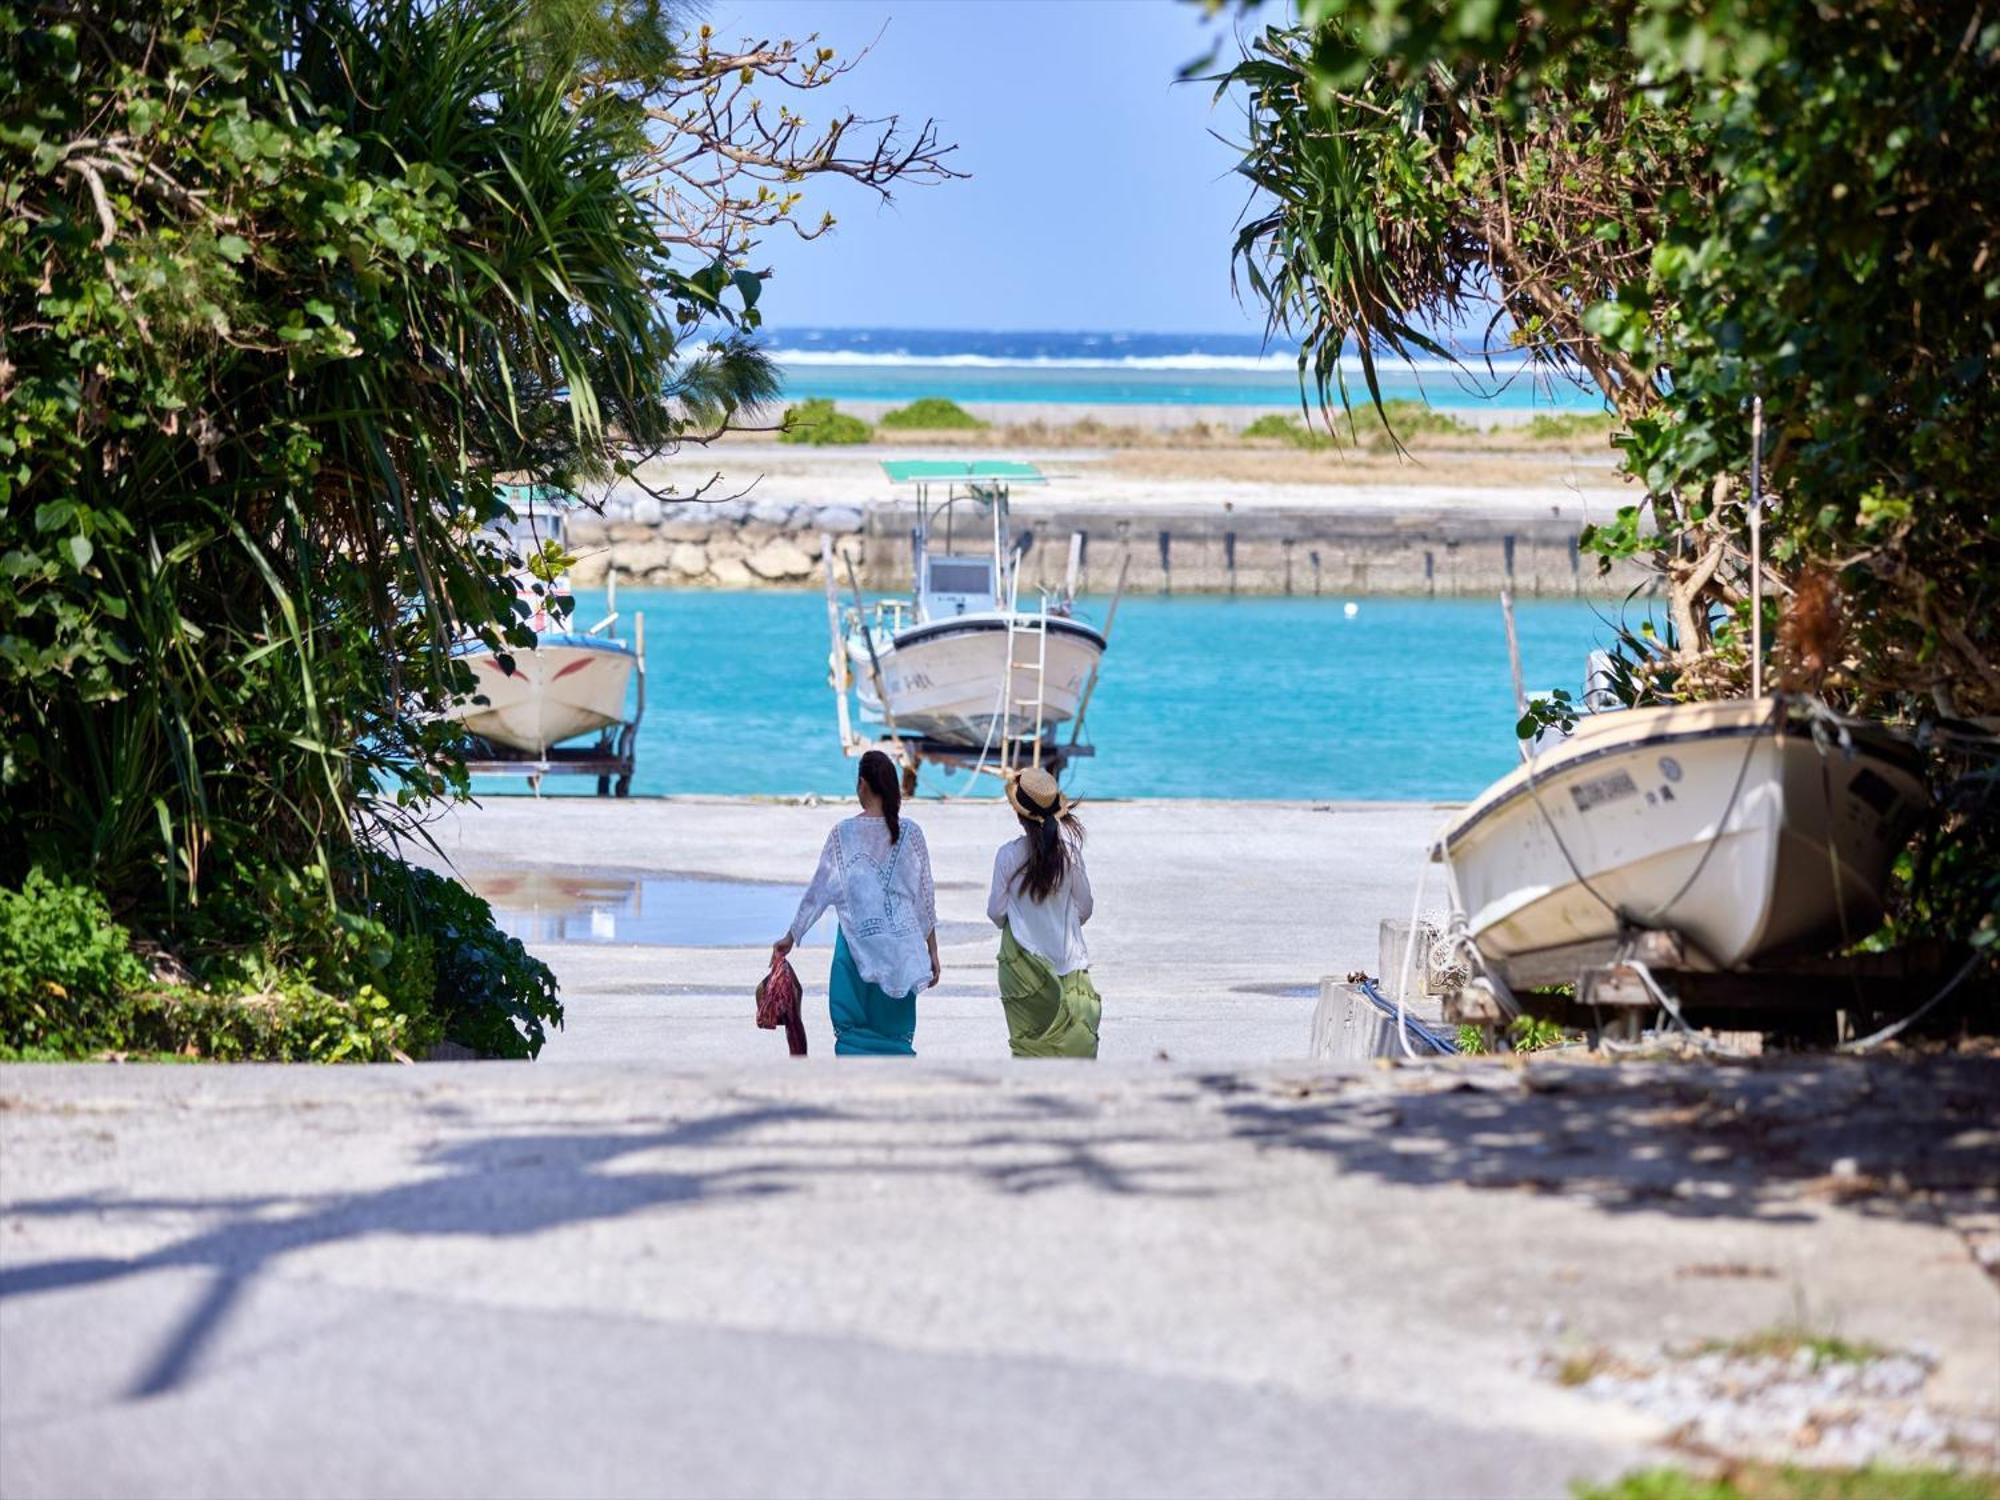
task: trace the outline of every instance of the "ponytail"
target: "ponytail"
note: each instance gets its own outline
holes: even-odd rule
[[[870,750],[861,757],[859,764],[859,779],[879,798],[888,833],[892,844],[900,841],[901,778],[894,762],[882,751]]]

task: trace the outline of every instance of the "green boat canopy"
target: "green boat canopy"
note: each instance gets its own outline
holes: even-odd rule
[[[961,461],[921,459],[915,460],[883,461],[882,466],[889,479],[896,483],[986,483],[1041,484],[1048,482],[1035,465],[1026,462],[1005,460]]]

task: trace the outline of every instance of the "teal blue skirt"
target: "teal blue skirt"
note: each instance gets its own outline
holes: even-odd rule
[[[916,990],[902,997],[891,997],[879,986],[862,980],[842,935],[837,936],[829,984],[829,999],[836,1055],[912,1056],[916,1013]]]

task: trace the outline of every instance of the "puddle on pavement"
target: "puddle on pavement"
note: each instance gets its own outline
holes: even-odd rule
[[[533,868],[462,867],[458,873],[491,905],[500,928],[526,943],[584,943],[703,947],[759,946],[783,933],[796,910],[804,886],[773,882],[736,881],[669,873]],[[829,914],[806,935],[805,946],[831,945],[835,928]]]
[[[1252,983],[1233,987],[1232,993],[1251,994],[1280,998],[1317,999],[1320,992],[1319,984]]]
[[[787,928],[805,887],[779,882],[738,881],[676,873],[516,866],[462,866],[457,873],[492,906],[498,926],[528,945],[566,943],[687,947],[750,947],[767,945]],[[940,943],[962,942],[994,934],[986,924],[941,922],[938,933]],[[807,933],[803,946],[832,946],[837,926],[830,912]]]

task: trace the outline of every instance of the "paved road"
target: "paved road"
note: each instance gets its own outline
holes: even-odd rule
[[[1426,848],[1447,815],[1433,804],[1300,804],[1134,801],[1093,803],[1083,808],[1097,914],[1087,928],[1095,984],[1105,999],[1103,1057],[1109,1061],[1243,1062],[1305,1057],[1319,978],[1377,966],[1377,928],[1383,916],[1407,917]],[[545,1052],[543,1062],[654,1061],[670,1066],[766,1062],[782,1053],[782,1040],[751,1025],[750,992],[812,871],[827,831],[855,808],[716,798],[605,800],[503,798],[450,818],[432,831],[443,854],[479,885],[504,875],[508,901],[540,910],[535,948],[560,974],[573,1021]],[[926,1059],[1004,1059],[1007,1042],[995,975],[997,936],[983,910],[995,849],[1020,831],[1006,805],[987,799],[913,805],[933,856],[944,983],[920,999],[917,1049]],[[732,889],[766,918],[724,947],[583,942],[593,928],[616,938],[676,895],[647,879],[709,878],[709,901],[725,904]],[[808,992],[808,1029],[815,1052],[832,1044],[824,1010],[829,946],[805,947],[795,960]],[[669,935],[683,945],[702,925],[668,922]]]
[[[1977,1407],[2000,1388],[2000,1300],[1926,1187],[1969,1193],[1992,1181],[1995,1066],[1620,1070],[1574,1066],[1422,1072],[859,1063],[817,1059],[749,1068],[496,1064],[376,1070],[0,1068],[0,1491],[7,1495],[1147,1495],[1548,1496],[1657,1456],[1655,1427],[1535,1374],[1546,1354],[1739,1334],[1808,1312],[1850,1337],[1937,1350],[1936,1399]],[[1841,1157],[1910,1186],[1852,1202],[1825,1187]]]

